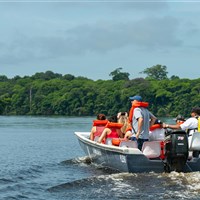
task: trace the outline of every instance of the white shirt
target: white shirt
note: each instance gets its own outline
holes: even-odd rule
[[[195,129],[197,129],[198,125],[198,120],[194,117],[190,117],[192,118],[187,119],[184,123],[180,125],[181,129],[184,130],[188,129],[192,129],[194,130],[190,130],[189,132],[188,139],[189,149],[191,148],[192,144],[193,133],[195,132],[194,128]]]
[[[180,126],[182,130],[191,129],[196,129],[198,126],[198,120],[194,117],[192,117],[188,119],[182,124]]]

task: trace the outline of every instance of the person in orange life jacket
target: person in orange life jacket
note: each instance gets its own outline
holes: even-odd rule
[[[132,135],[125,135],[125,137],[129,137],[129,139],[134,140],[136,139],[138,144],[138,149],[142,150],[142,146],[144,142],[149,140],[149,129],[155,122],[157,118],[147,109],[148,103],[142,101],[142,97],[137,95],[129,98],[131,101],[132,106],[130,110],[129,119],[132,123]]]
[[[97,136],[99,137],[103,131],[105,127],[106,123],[107,125],[108,120],[106,120],[106,116],[103,114],[98,114],[97,116],[97,120],[94,120],[93,122],[93,126],[91,130],[90,136],[90,140],[93,140],[94,142],[94,138]]]
[[[109,121],[102,133],[97,142],[100,143],[105,139],[106,140],[108,138],[120,138],[118,137],[122,138],[123,136],[123,135],[121,131],[121,127],[124,126],[116,121],[118,121],[117,116],[118,115],[115,115],[111,117],[107,120]],[[118,129],[117,125],[121,125]]]
[[[124,137],[125,134],[129,134],[127,132],[131,133],[132,127],[131,129],[131,125],[129,121],[128,114],[127,112],[119,112],[118,115],[117,113],[118,123],[122,123],[123,125],[122,129],[121,127],[121,131]]]

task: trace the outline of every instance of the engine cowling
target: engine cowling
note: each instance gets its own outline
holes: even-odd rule
[[[184,170],[184,168],[186,164],[188,157],[188,140],[187,135],[185,131],[180,130],[178,131],[173,131],[166,135],[165,140],[165,156],[166,160],[165,165],[165,171],[168,172],[174,171],[179,172],[185,171]]]

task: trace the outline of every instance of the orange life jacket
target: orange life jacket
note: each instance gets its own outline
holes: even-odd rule
[[[108,122],[108,120],[93,120],[93,126],[105,126]]]
[[[108,122],[105,127],[106,128],[113,128],[120,129],[124,126],[123,125],[122,123]]]
[[[150,131],[152,131],[159,128],[162,128],[162,125],[160,124],[155,124],[150,127]]]
[[[129,122],[132,123],[133,113],[134,115],[134,109],[138,107],[144,107],[145,108],[149,106],[149,103],[147,102],[135,102],[132,106],[129,112]]]
[[[120,141],[125,141],[125,139],[121,138],[112,138],[112,145],[116,146],[120,146],[118,145],[122,142]]]
[[[185,121],[180,121],[178,122],[176,123],[180,125],[183,124],[184,122]]]
[[[132,131],[132,127],[130,125],[126,130],[125,132]]]
[[[123,126],[123,124],[121,123],[112,122],[108,122],[106,126],[105,127],[105,128],[109,128],[111,131],[111,133],[110,134],[105,137],[107,138],[119,138],[119,136],[117,132],[117,129],[121,129]]]

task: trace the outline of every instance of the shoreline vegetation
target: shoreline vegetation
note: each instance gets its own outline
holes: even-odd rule
[[[80,116],[94,116],[99,113],[103,113],[107,116],[110,116],[119,112],[129,111],[131,105],[128,97],[138,94],[142,96],[144,101],[149,102],[149,110],[158,117],[162,116],[171,117],[181,114],[187,117],[190,113],[191,108],[195,106],[200,106],[200,78],[192,80],[190,79],[181,79],[177,76],[167,77],[166,66],[156,65],[143,71],[142,73],[148,75],[144,78],[129,79],[129,73],[125,72],[121,72],[122,68],[118,68],[110,73],[111,80],[102,80],[100,79],[95,81],[81,76],[76,77],[70,74],[63,75],[49,71],[37,73],[31,76],[26,76],[22,77],[18,76],[9,79],[4,75],[0,75],[0,115],[43,115]]]

